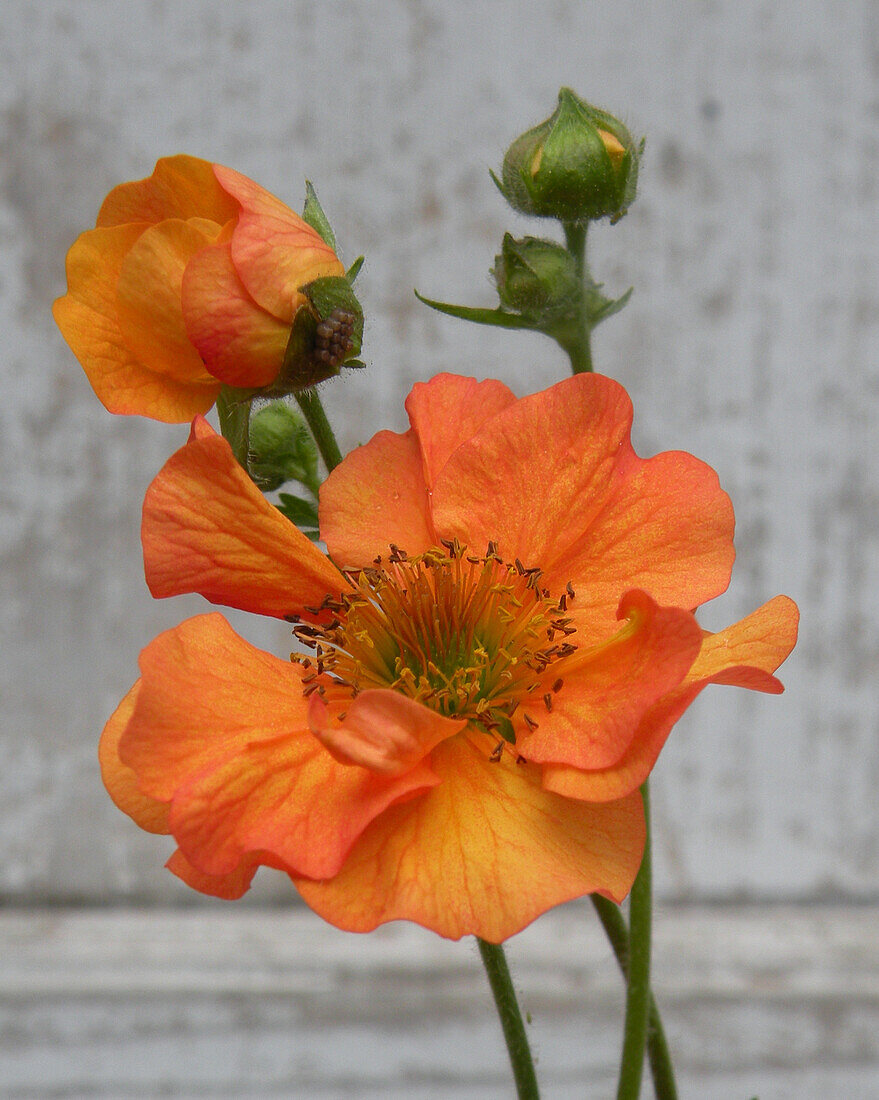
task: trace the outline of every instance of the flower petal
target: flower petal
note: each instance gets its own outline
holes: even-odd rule
[[[168,220],[146,229],[129,250],[122,263],[117,284],[116,308],[118,321],[124,340],[135,356],[152,370],[182,382],[215,388],[215,381],[206,371],[200,355],[187,336],[181,305],[181,288],[184,269],[192,256],[214,240],[222,228],[215,223],[197,219],[188,221]]]
[[[256,388],[267,385],[275,379],[283,363],[291,328],[259,307],[244,287],[232,262],[231,242],[224,242],[205,248],[191,259],[182,281],[182,307],[188,338],[197,349],[211,373],[226,384],[237,387]]]
[[[64,337],[82,366],[98,398],[111,413],[137,414],[168,422],[182,422],[209,410],[220,387],[216,381],[180,381],[155,373],[137,358],[123,337],[117,316],[116,288],[124,260],[147,226],[142,223],[88,231],[80,235],[67,254],[68,293],[54,302],[53,315]]]
[[[266,500],[234,458],[229,444],[202,419],[195,419],[189,442],[169,459],[147,491],[143,510],[142,537],[147,584],[156,598],[197,591],[211,602],[278,617],[300,614],[306,605],[318,606],[327,593],[337,594],[349,587],[344,578],[306,536]]]
[[[412,430],[402,435],[382,430],[366,444],[350,452],[322,485],[320,491],[320,531],[332,559],[342,568],[363,568],[377,557],[386,555],[393,543],[414,556],[438,543],[430,520],[428,492],[425,485],[418,439]]]
[[[515,394],[500,381],[490,380],[479,382],[474,378],[442,373],[425,383],[416,383],[405,402],[411,425],[418,437],[423,461],[425,482],[429,491],[451,455],[459,445],[472,437],[484,423],[499,412],[516,402]]]
[[[136,773],[120,760],[118,749],[119,741],[133,713],[141,684],[139,679],[125,696],[108,721],[103,731],[99,745],[99,760],[103,781],[111,798],[118,808],[133,819],[135,823],[148,832],[166,835],[170,832],[168,823],[169,805],[145,795],[139,788]]]
[[[305,300],[299,289],[320,277],[345,275],[344,268],[332,249],[317,232],[277,198],[250,179],[231,169],[214,164],[214,172],[220,184],[240,205],[238,223],[232,239],[232,257],[237,271],[248,291],[260,306],[281,321],[289,323]]]
[[[544,787],[566,796],[593,801],[618,798],[625,792],[639,786],[648,776],[673,726],[702,689],[710,683],[728,684],[774,694],[784,691],[782,685],[772,674],[790,653],[796,643],[798,616],[796,605],[787,597],[779,595],[739,622],[716,634],[706,634],[699,655],[682,684],[654,705],[645,715],[626,753],[609,768],[597,771],[583,771],[564,766],[544,766]]]
[[[181,154],[158,159],[151,177],[118,185],[106,197],[101,207],[96,224],[100,227],[119,225],[132,222],[157,223],[166,219],[208,218],[221,225],[238,215],[238,203],[224,191],[215,177],[211,163],[196,157]]]
[[[436,747],[431,762],[443,782],[418,800],[393,807],[375,820],[353,847],[341,871],[331,881],[294,880],[307,903],[326,920],[347,931],[367,931],[388,920],[409,919],[454,940],[471,933],[496,944],[513,935],[550,907],[595,890],[620,901],[630,889],[641,860],[644,840],[644,819],[639,791],[615,803],[595,805],[556,797],[541,789],[539,769],[515,764],[508,753],[497,763],[490,763],[482,746],[461,735]]]
[[[439,782],[425,763],[414,766],[404,775],[390,779],[361,768],[338,765],[307,727],[307,704],[298,667],[257,649],[238,637],[222,617],[215,613],[191,619],[155,639],[141,654],[142,682],[131,717],[119,742],[120,759],[137,774],[141,789],[156,800],[172,801],[169,826],[187,861],[201,874],[220,877],[234,873],[258,854],[276,866],[310,876],[329,877],[337,872],[353,842],[374,817],[396,802],[413,797]]]
[[[551,591],[561,591],[570,580],[578,594],[574,609],[586,609],[577,626],[597,641],[612,626],[618,601],[625,588],[641,586],[662,602],[692,608],[726,588],[733,559],[731,506],[711,469],[689,455],[664,455],[645,463],[634,453],[630,440],[632,409],[627,393],[614,381],[597,375],[578,375],[535,395],[522,399],[487,421],[482,430],[453,453],[433,489],[433,518],[438,533],[478,549],[495,540],[503,558],[540,566]]]
[[[166,868],[179,877],[184,883],[202,893],[226,900],[237,900],[249,890],[252,880],[261,861],[254,858],[242,860],[238,868],[229,874],[220,876],[206,875],[192,866],[180,849],[177,849],[165,864]]]
[[[618,618],[628,620],[623,628],[603,644],[586,651],[579,651],[557,668],[563,682],[557,693],[549,696],[547,709],[533,705],[521,708],[537,725],[532,729],[523,724],[517,735],[517,749],[530,761],[538,763],[560,763],[583,769],[607,768],[625,754],[647,710],[682,682],[700,650],[702,633],[691,612],[658,606],[646,593],[636,590],[626,593],[619,606]]]
[[[347,705],[344,719],[334,721],[327,706],[317,693],[311,696],[308,712],[309,725],[315,736],[333,757],[342,764],[360,766],[381,775],[395,776],[404,774],[426,757],[440,742],[456,734],[466,725],[466,721],[446,718],[417,702],[391,690],[373,689],[363,691]]]

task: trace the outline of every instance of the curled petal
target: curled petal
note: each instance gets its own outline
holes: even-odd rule
[[[227,900],[236,900],[243,896],[249,889],[253,878],[259,865],[268,861],[254,857],[243,859],[235,871],[225,875],[206,875],[191,865],[181,850],[177,849],[166,863],[165,867],[192,888],[207,895]]]
[[[718,633],[705,635],[698,657],[681,685],[648,710],[625,754],[609,768],[590,772],[552,763],[544,768],[544,787],[567,797],[597,801],[620,798],[623,793],[641,785],[649,774],[673,726],[704,687],[711,683],[734,685],[774,694],[784,689],[773,673],[790,653],[796,643],[798,616],[796,605],[786,596],[778,596],[739,622]]]
[[[132,222],[143,222],[155,224],[167,219],[207,218],[221,225],[236,217],[238,212],[238,203],[222,189],[214,174],[212,163],[198,158],[182,154],[158,159],[151,177],[118,185],[105,198],[97,219],[97,226],[102,227],[119,225]]]
[[[159,598],[196,591],[212,602],[277,617],[301,614],[305,606],[318,606],[328,592],[337,594],[349,587],[344,578],[306,536],[267,501],[234,458],[229,444],[202,419],[195,419],[189,442],[169,459],[147,491],[143,509],[142,538],[147,582],[153,595]]]
[[[639,791],[615,803],[596,805],[560,798],[540,788],[539,768],[518,765],[506,754],[499,763],[490,763],[484,750],[461,735],[437,746],[431,760],[442,782],[420,798],[391,808],[374,821],[353,847],[340,872],[332,879],[324,881],[294,880],[307,903],[326,920],[348,931],[368,931],[387,921],[407,918],[454,940],[471,933],[496,944],[513,935],[550,907],[595,890],[621,901],[631,887],[642,856],[645,824]]]
[[[188,338],[197,349],[212,375],[231,386],[253,388],[266,386],[275,379],[282,366],[290,333],[290,323],[282,323],[257,305],[244,286],[232,262],[231,243],[225,242],[206,247],[190,260],[182,282],[182,307]]]
[[[454,735],[466,725],[466,721],[446,718],[415,701],[390,690],[364,690],[347,705],[345,718],[333,722],[329,709],[316,692],[311,697],[308,714],[309,724],[314,735],[334,758],[342,764],[360,766],[381,775],[395,776],[404,774],[425,758],[442,741]]]
[[[550,710],[532,706],[524,708],[538,728],[523,727],[516,744],[524,756],[533,762],[564,764],[583,769],[603,769],[623,757],[648,710],[682,682],[700,650],[701,632],[692,613],[679,609],[661,607],[645,593],[637,590],[625,594],[619,606],[618,617],[627,620],[626,625],[604,644],[577,653],[558,667],[563,687],[549,701]]]
[[[139,679],[125,696],[106,724],[99,745],[99,762],[104,784],[113,802],[147,832],[166,835],[170,831],[168,823],[169,805],[145,795],[140,789],[136,773],[119,759],[119,741],[133,713],[141,684]]]
[[[331,248],[316,231],[273,195],[248,178],[229,168],[214,165],[214,173],[222,188],[240,204],[238,223],[232,239],[232,258],[237,271],[249,293],[263,309],[289,324],[305,300],[299,289],[320,277],[344,275],[344,268]]]

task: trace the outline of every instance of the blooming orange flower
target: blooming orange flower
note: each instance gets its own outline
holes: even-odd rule
[[[405,917],[455,939],[469,932],[498,943],[556,904],[595,890],[619,902],[630,888],[643,854],[644,824],[640,790],[672,725],[703,686],[714,681],[779,693],[773,673],[796,641],[797,608],[782,595],[718,635],[704,633],[689,610],[726,589],[733,558],[731,505],[710,468],[686,453],[667,453],[642,461],[630,445],[631,405],[622,387],[607,378],[582,374],[520,401],[499,382],[443,375],[415,387],[406,403],[412,428],[403,435],[385,431],[349,455],[322,486],[320,516],[328,558],[266,501],[236,463],[226,442],[197,417],[188,443],[169,460],[146,494],[143,527],[146,574],[154,596],[199,592],[213,602],[290,620],[304,650],[284,661],[250,646],[216,613],[196,617],[158,637],[141,655],[141,677],[104,729],[101,757],[105,783],[117,804],[147,830],[172,834],[179,846],[168,866],[195,889],[227,898],[241,896],[260,863],[288,872],[310,907],[340,928],[362,931]]]
[[[266,190],[238,172],[187,155],[160,158],[150,178],[119,185],[103,200],[95,228],[80,235],[67,254],[68,292],[54,304],[54,318],[101,401],[111,412],[143,415],[169,422],[187,421],[211,408],[222,383],[240,387],[264,387],[274,380],[282,364],[293,317],[306,300],[299,289],[319,277],[345,274],[342,264],[316,231]]]

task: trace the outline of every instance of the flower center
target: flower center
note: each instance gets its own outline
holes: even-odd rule
[[[293,631],[298,640],[315,652],[315,658],[292,657],[308,668],[306,692],[336,693],[340,688],[352,696],[367,688],[391,688],[449,717],[465,718],[482,729],[514,744],[512,716],[521,703],[533,694],[546,694],[547,668],[577,649],[567,638],[576,632],[564,612],[574,595],[572,586],[555,602],[541,583],[540,570],[502,561],[491,542],[483,556],[473,555],[454,541],[443,541],[443,545],[411,559],[394,545],[387,559],[377,558],[373,567],[345,572],[354,590],[337,598],[327,597],[315,612],[329,610],[335,617],[325,625],[298,624]],[[553,686],[556,691],[562,686],[557,678]]]

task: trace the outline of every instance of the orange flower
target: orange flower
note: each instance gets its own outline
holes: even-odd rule
[[[168,867],[200,891],[230,898],[242,895],[260,863],[288,872],[311,908],[342,929],[365,931],[393,918],[408,918],[451,938],[471,933],[499,943],[553,905],[595,890],[619,902],[629,890],[640,862],[645,829],[639,788],[674,722],[703,686],[714,681],[779,693],[773,672],[795,644],[796,605],[781,595],[726,631],[704,634],[689,610],[726,589],[733,558],[731,505],[710,468],[683,452],[640,460],[630,445],[631,405],[622,387],[603,377],[582,374],[520,401],[501,383],[443,375],[415,387],[406,403],[412,428],[404,434],[381,432],[345,459],[322,487],[320,517],[328,558],[265,500],[236,463],[226,442],[198,417],[188,443],[169,460],[146,494],[143,533],[147,580],[155,597],[197,591],[215,603],[288,619],[310,655],[281,660],[247,644],[215,613],[196,617],[158,637],[141,655],[141,677],[104,729],[101,751],[104,780],[116,803],[146,830],[172,834],[179,846]]]
[[[97,396],[110,412],[143,415],[169,422],[184,422],[212,407],[222,383],[238,387],[264,387],[274,380],[282,364],[293,317],[306,300],[299,289],[319,277],[345,274],[342,264],[316,231],[266,190],[236,171],[189,156],[181,155],[159,159],[151,178],[118,185],[104,200],[94,229],[82,233],[67,255],[68,293],[55,302],[53,313],[62,334],[81,363]]]

